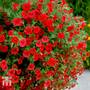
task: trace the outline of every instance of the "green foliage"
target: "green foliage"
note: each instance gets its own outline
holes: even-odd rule
[[[85,17],[85,19],[89,19],[90,13],[90,0],[66,0],[68,1],[70,6],[74,9],[74,15],[76,15],[77,17],[77,15]]]
[[[86,69],[90,69],[90,58],[89,56],[85,62],[84,60],[84,65]]]
[[[84,65],[86,69],[90,69],[90,56],[88,57],[87,58],[85,62],[84,60]],[[87,47],[86,49],[89,53],[90,51],[90,40],[87,40]],[[86,26],[85,29],[85,30],[88,34],[89,37],[90,35],[90,28]]]
[[[70,6],[74,9],[74,15],[75,15],[78,16],[76,15],[82,16],[86,19],[87,23],[90,23],[90,0],[66,0],[68,1]],[[90,58],[89,56],[85,62],[84,60],[84,64],[85,68],[86,68],[90,69]],[[90,28],[86,26],[85,29],[85,30],[88,34],[90,37]],[[90,40],[88,40],[87,43],[87,51],[90,51]]]
[[[0,0],[0,7],[4,10],[2,11],[7,12],[8,16],[8,17],[12,17],[9,19],[12,19],[14,17],[20,17],[20,13],[22,12],[20,12],[21,10],[18,11],[18,15],[16,11],[15,13],[12,9],[12,3],[17,3],[21,5],[23,2],[27,2],[29,0]]]

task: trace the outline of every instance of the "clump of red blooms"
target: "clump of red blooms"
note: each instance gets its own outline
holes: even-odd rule
[[[88,55],[86,51],[85,52],[86,46],[85,39],[84,39],[86,35],[85,36],[84,26],[86,25],[83,19],[79,17],[74,17],[72,13],[73,13],[73,9],[71,9],[68,5],[65,0],[61,0],[61,3],[58,2],[58,0],[37,0],[37,2],[35,3],[29,1],[24,3],[21,5],[14,3],[12,5],[12,10],[18,14],[18,12],[21,13],[21,17],[13,17],[12,21],[9,16],[9,18],[8,19],[8,15],[4,13],[2,13],[2,18],[4,22],[4,24],[3,25],[0,21],[0,74],[0,90],[16,90],[14,86],[17,85],[19,86],[20,90],[49,90],[53,90],[51,89],[58,90],[74,87],[76,83],[73,81],[77,81],[77,76],[81,74],[82,73],[84,69],[82,64],[85,59]],[[3,76],[7,76],[11,77],[12,85],[11,87],[3,87],[1,83],[2,83],[2,77],[5,77]]]

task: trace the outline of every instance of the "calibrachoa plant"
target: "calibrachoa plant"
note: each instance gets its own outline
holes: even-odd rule
[[[74,17],[73,14],[73,9],[71,9],[68,5],[65,0],[33,0],[29,1],[22,4],[14,3],[12,3],[12,5],[13,15],[10,16],[9,12],[1,12],[0,16],[2,20],[2,23],[0,20],[0,84],[0,90],[60,90],[68,88],[74,87],[76,83],[77,77],[79,75],[83,72],[84,69],[82,64],[86,57],[86,53],[85,48],[86,50],[86,44],[84,39],[86,35],[84,30],[83,30],[85,25],[86,25],[84,21],[81,17]],[[12,86],[2,86],[3,78],[3,77],[7,77],[6,76],[10,77],[12,82]]]

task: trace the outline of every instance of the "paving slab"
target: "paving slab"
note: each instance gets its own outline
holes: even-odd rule
[[[90,71],[88,70],[86,70],[80,77],[79,75],[77,82],[78,82],[77,86],[71,89],[72,90],[90,90]]]

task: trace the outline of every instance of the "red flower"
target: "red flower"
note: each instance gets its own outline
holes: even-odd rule
[[[46,45],[46,50],[47,52],[51,52],[52,50],[52,44],[50,43]]]
[[[69,14],[73,13],[74,11],[74,9],[72,8],[69,10]]]
[[[24,38],[23,37],[20,41],[20,47],[25,47],[26,45],[26,39]]]
[[[57,15],[54,15],[53,18],[54,21],[58,20],[57,19]]]
[[[47,27],[49,32],[53,32],[54,31],[54,27],[52,26],[48,26],[50,27]]]
[[[11,68],[11,70],[10,68],[7,75],[11,76],[15,75],[15,69]]]
[[[47,77],[53,76],[54,75],[54,71],[52,70],[50,70],[46,72]]]
[[[61,18],[62,23],[64,23],[66,19],[66,16],[62,16],[62,20]]]
[[[51,19],[47,19],[49,20],[44,21],[44,25],[45,27],[49,27],[53,26],[53,20]]]
[[[43,52],[45,47],[44,46],[43,44],[40,48],[40,51]]]
[[[8,36],[12,36],[14,34],[14,30],[9,30],[8,32]]]
[[[58,33],[58,38],[62,39],[66,37],[65,36],[64,33]]]
[[[50,80],[46,80],[44,84],[45,89],[46,88],[50,87],[51,83],[51,81]]]
[[[6,60],[2,60],[0,64],[0,68],[1,67],[3,71],[6,71],[8,67],[7,64]]]
[[[47,61],[47,65],[50,65],[48,66],[53,67],[58,63],[57,60],[53,59],[55,58],[51,58]]]
[[[12,4],[12,9],[15,11],[19,10],[18,9],[19,4],[15,3]]]
[[[27,20],[28,19],[28,15],[27,12],[23,11],[22,12],[21,14],[23,18]]]
[[[19,79],[19,77],[15,75],[13,75],[12,78],[12,82],[13,84],[18,83]]]
[[[13,25],[16,26],[22,26],[23,24],[23,22],[21,18],[14,18],[12,21]]]
[[[53,5],[50,1],[47,5],[48,7],[48,11],[49,13],[53,11]]]
[[[0,43],[4,42],[5,40],[5,36],[6,35],[2,34],[0,36]]]
[[[31,15],[29,12],[29,18],[31,19],[35,19],[37,21],[40,14],[41,14],[40,10],[36,9],[34,10],[32,10]]]
[[[24,3],[22,6],[22,9],[25,11],[29,11],[31,7],[30,2],[26,2],[28,3]]]
[[[68,32],[74,29],[74,25],[70,25],[72,26],[68,26],[67,30]]]
[[[30,51],[29,50],[25,50],[23,51],[23,55],[25,58],[29,58],[30,56]]]
[[[28,35],[32,34],[32,28],[30,26],[26,26],[25,30],[24,28],[24,32],[27,36]]]
[[[19,48],[17,47],[11,49],[11,54],[13,55],[17,55],[19,51]]]
[[[29,46],[33,40],[33,37],[30,37],[26,38],[26,46]]]
[[[32,12],[28,12],[28,15],[29,19],[34,19],[36,17],[35,10],[30,11]]]
[[[42,0],[38,0],[38,2],[42,3],[44,1]]]
[[[36,76],[37,75],[41,73],[40,69],[36,69],[35,72]]]
[[[38,53],[34,54],[34,61],[37,61],[39,59],[39,55],[37,54]]]
[[[35,65],[31,63],[30,65],[29,63],[28,70],[34,70],[35,66]]]
[[[73,38],[74,34],[75,33],[70,32],[69,37],[69,38]]]
[[[15,44],[19,44],[18,43],[19,40],[17,36],[13,36],[15,37],[12,37],[11,42]]]
[[[30,52],[33,56],[36,52],[36,49],[34,48],[30,48]]]
[[[37,9],[40,10],[42,9],[42,4],[40,3],[37,4]]]
[[[66,4],[66,0],[61,0],[61,1],[63,5]]]
[[[49,40],[48,36],[43,36],[42,38],[42,42],[45,43],[49,42]]]
[[[41,73],[40,69],[36,69],[35,72],[36,76],[36,80],[40,80],[41,78]]]
[[[17,69],[19,70],[16,70],[17,75],[20,75],[21,73],[21,69]]]
[[[35,35],[36,33],[37,35],[40,31],[41,30],[39,26],[34,26],[36,27],[33,27]]]
[[[40,41],[39,39],[36,43],[37,48],[38,47],[41,47],[42,45],[41,39]]]
[[[48,19],[48,15],[46,14],[42,14],[39,16],[39,20],[42,22]]]
[[[4,52],[7,52],[8,50],[8,46],[2,46],[2,50],[0,51]]]
[[[58,28],[61,29],[63,28],[63,24],[59,24]]]
[[[81,26],[81,30],[82,28],[83,30],[86,25],[86,22],[82,21],[81,24],[82,22]]]
[[[85,50],[87,46],[85,42],[80,42],[79,44],[78,42],[77,49],[80,49]]]
[[[22,55],[18,60],[18,64],[22,64],[24,57]]]

